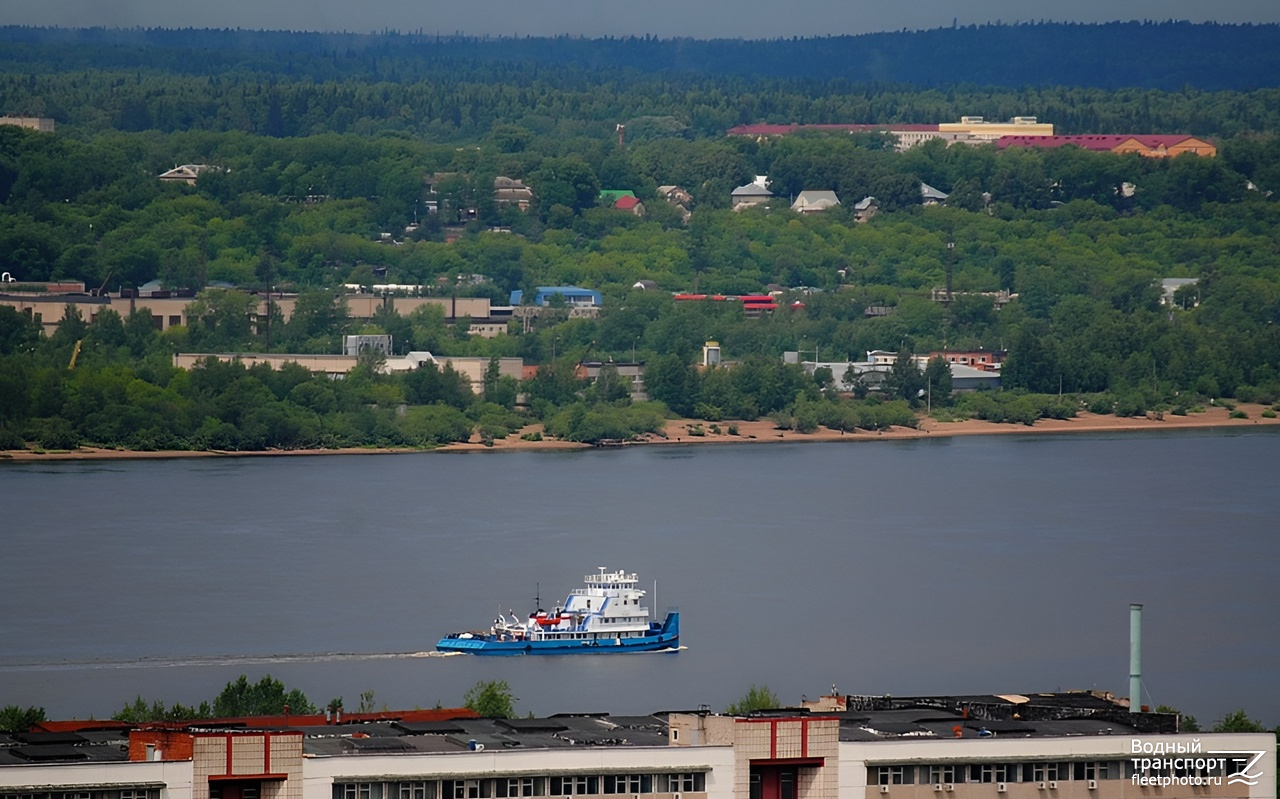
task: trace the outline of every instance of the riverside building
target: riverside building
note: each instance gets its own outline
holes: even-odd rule
[[[642,715],[562,714],[533,719],[481,719],[465,709],[366,714],[210,720],[136,725],[109,721],[46,722],[27,732],[0,734],[0,799],[513,799],[520,797],[627,799],[1276,799],[1276,737],[1271,733],[1179,733],[1175,714],[1135,713],[1107,694],[1084,693],[946,697],[873,697],[833,695],[802,706],[735,717],[701,710]]]

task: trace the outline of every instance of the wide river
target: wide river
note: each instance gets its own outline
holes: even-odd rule
[[[379,708],[453,706],[478,679],[506,679],[514,689],[517,712],[640,711],[727,705],[753,684],[767,684],[786,702],[826,692],[928,694],[1098,689],[1127,694],[1129,602],[1145,602],[1144,702],[1176,706],[1207,723],[1240,706],[1271,726],[1280,721],[1280,434],[1196,431],[1162,434],[1002,436],[857,443],[642,447],[611,451],[347,456],[0,464],[0,704],[41,705],[52,718],[108,716],[136,696],[197,704],[239,675],[274,675],[320,704],[341,695],[349,709],[370,689]],[[552,606],[600,565],[637,571],[659,610],[680,606],[684,650],[674,654],[518,658],[424,657],[443,633],[487,626],[499,610],[527,614],[538,592]]]

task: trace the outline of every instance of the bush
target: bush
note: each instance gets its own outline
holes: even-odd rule
[[[795,407],[794,422],[796,431],[802,433],[811,433],[816,431],[820,424],[820,408],[817,403],[805,402],[797,402]]]
[[[1065,419],[1075,417],[1077,410],[1077,403],[1074,399],[1042,394],[1028,394],[1020,392],[1005,392],[997,394],[983,392],[963,395],[957,402],[957,414],[994,422],[1019,423],[1030,425],[1041,418]],[[1105,402],[1109,413],[1111,400],[1108,394]]]
[[[1236,419],[1247,419],[1248,417],[1247,413],[1241,410],[1234,410],[1229,413],[1229,418]]]
[[[894,400],[887,402],[867,405],[862,408],[857,427],[873,430],[884,429],[894,426],[914,428],[918,422],[914,412],[905,400]]]
[[[1235,396],[1239,401],[1269,405],[1275,403],[1280,394],[1280,385],[1272,383],[1267,385],[1257,386],[1244,385],[1238,386],[1235,392]]]
[[[1196,380],[1195,389],[1201,396],[1208,398],[1215,398],[1221,396],[1221,389],[1216,379],[1208,375],[1202,375]]]
[[[478,424],[482,437],[502,439],[524,426],[526,418],[518,413],[491,402],[485,402],[476,405],[468,411],[467,416]]]
[[[546,422],[547,434],[574,441],[591,443],[606,439],[628,439],[643,433],[658,432],[665,423],[662,404],[649,402],[626,405],[599,404],[592,407],[580,401],[563,409]]]
[[[721,408],[707,403],[700,402],[695,405],[693,417],[707,421],[719,421],[723,419],[723,412]]]
[[[1013,402],[1007,403],[1005,408],[1006,416],[1005,421],[1021,423],[1031,427],[1040,416],[1040,412],[1032,398],[1027,396],[1016,398]]]
[[[0,429],[0,450],[18,450],[25,449],[26,445],[24,438],[15,431],[7,429]]]
[[[1090,396],[1086,401],[1087,410],[1091,413],[1102,415],[1114,413],[1116,401],[1114,396],[1108,393],[1104,393]]]
[[[176,451],[188,449],[186,442],[159,428],[150,428],[134,433],[128,440],[128,448],[137,451]]]
[[[232,424],[210,417],[205,419],[201,427],[192,438],[193,445],[196,450],[229,451],[237,451],[242,448],[240,431]]]
[[[436,404],[408,408],[404,416],[399,422],[398,429],[378,430],[378,441],[394,446],[403,443],[419,446],[432,446],[470,440],[473,424],[462,412],[449,405]]]
[[[543,437],[541,432],[534,432],[526,433],[521,436],[521,440],[525,441],[536,442],[542,441]]]
[[[1040,406],[1040,413],[1043,418],[1047,418],[1063,420],[1076,417],[1078,404],[1072,399],[1058,399],[1054,397],[1046,397]]]
[[[1269,409],[1265,409],[1261,414],[1262,417],[1267,418],[1276,418],[1277,414],[1275,410]]]
[[[1128,393],[1119,397],[1116,401],[1114,412],[1117,417],[1131,417],[1144,415],[1147,409],[1146,403],[1141,394],[1135,393]]]
[[[49,420],[48,426],[39,434],[38,443],[41,448],[47,450],[75,450],[80,446],[81,438],[71,427],[67,421],[62,419]]]

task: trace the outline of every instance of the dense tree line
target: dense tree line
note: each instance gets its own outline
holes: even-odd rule
[[[999,24],[802,39],[698,41],[647,36],[595,39],[568,37],[460,37],[423,34],[294,33],[281,31],[122,29],[67,30],[15,27],[0,28],[1,59],[32,71],[153,68],[177,73],[202,74],[248,71],[322,80],[351,77],[370,82],[419,80],[445,71],[508,70],[507,83],[534,69],[587,64],[601,76],[620,72],[766,76],[770,78],[840,80],[860,83],[893,81],[924,86],[963,83],[1000,86],[1070,85],[1112,88],[1135,86],[1176,90],[1189,85],[1204,89],[1249,89],[1272,85],[1280,69],[1280,26],[1175,22],[1043,23]]]
[[[295,78],[264,74],[183,75],[144,69],[123,71],[27,72],[28,66],[0,73],[0,107],[17,114],[50,117],[73,131],[235,131],[277,137],[340,133],[398,133],[451,142],[478,138],[498,124],[514,124],[560,137],[610,129],[617,122],[627,123],[634,139],[673,129],[687,136],[714,136],[736,125],[759,122],[800,123],[939,123],[978,113],[992,120],[1030,114],[1054,123],[1059,133],[1187,133],[1206,137],[1275,130],[1278,113],[1275,86],[1210,92],[1188,87],[1165,89],[1121,88],[1113,90],[1062,86],[1011,88],[966,85],[923,89],[916,85],[717,76],[618,74],[567,66],[478,74],[448,68],[428,78],[406,82]]]

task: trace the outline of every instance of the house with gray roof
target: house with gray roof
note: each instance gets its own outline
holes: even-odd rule
[[[921,182],[920,187],[923,205],[933,205],[944,204],[949,194],[941,191],[925,183]]]
[[[755,180],[737,188],[731,194],[731,207],[736,211],[746,207],[763,204],[773,197],[772,193],[767,187],[768,179],[764,176],[757,176]]]

